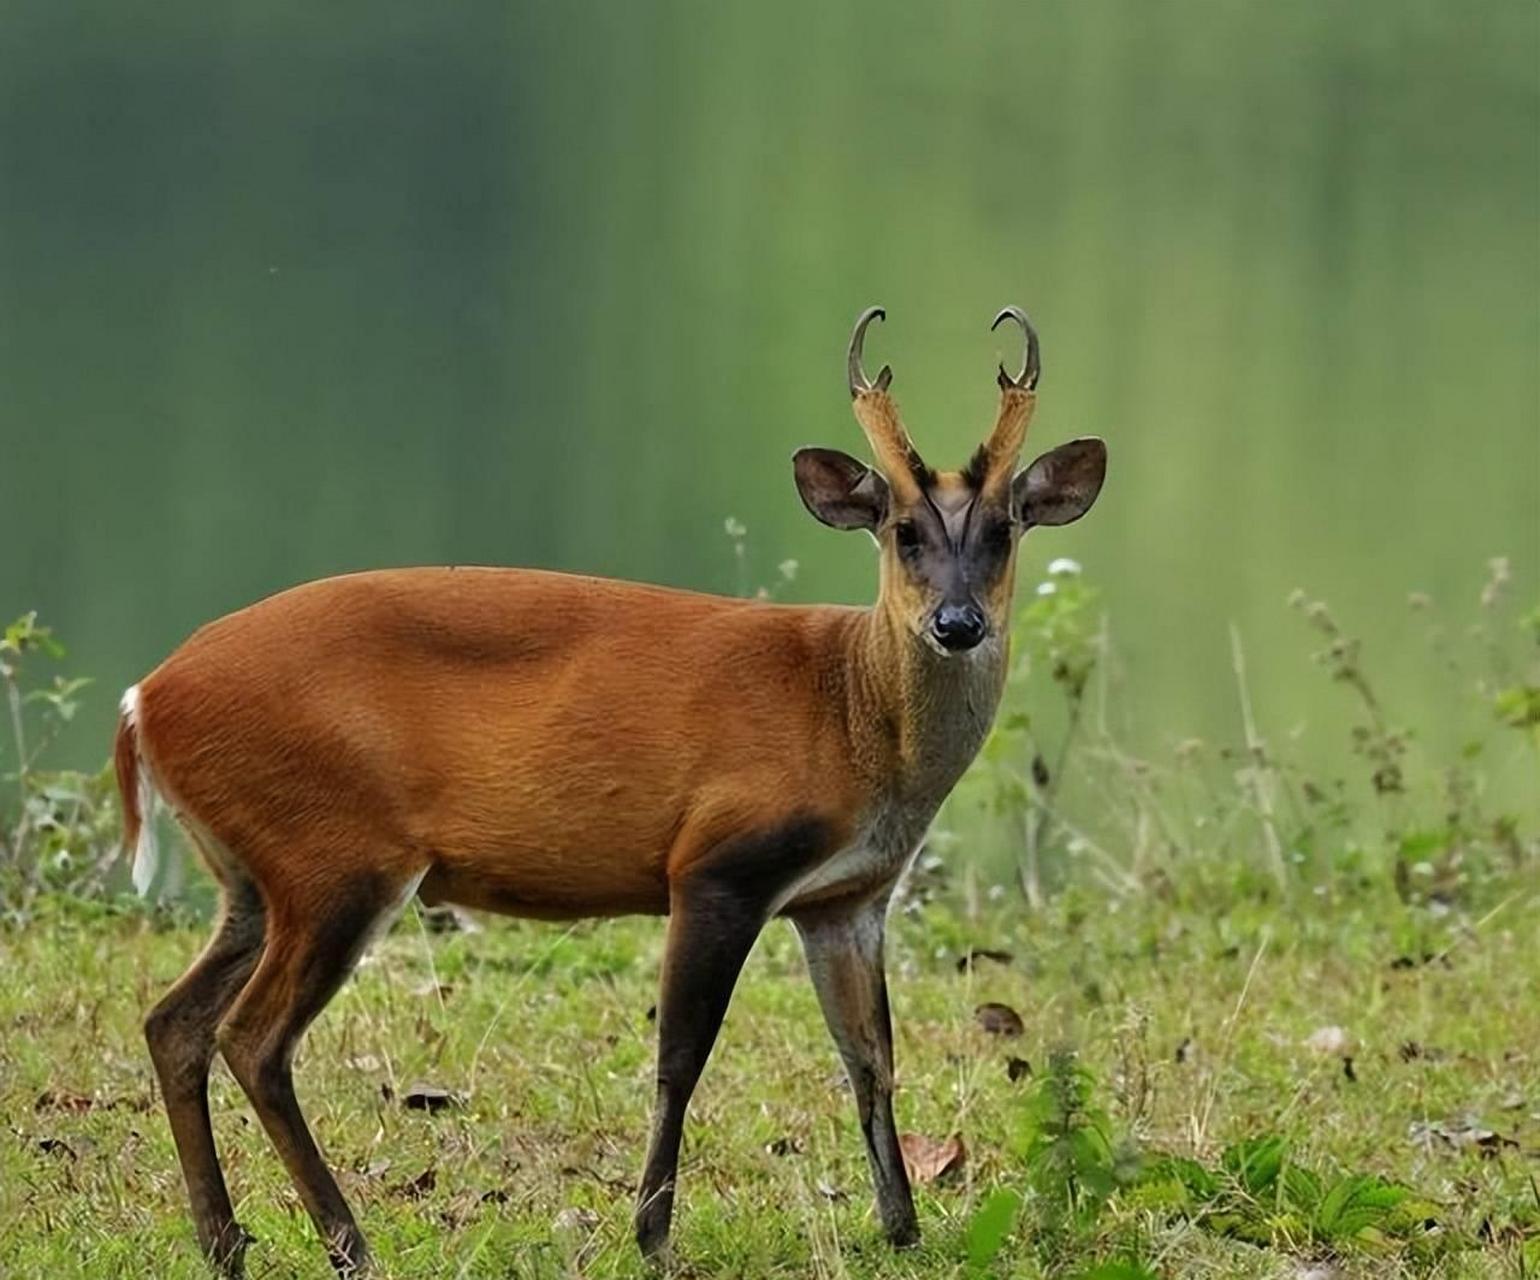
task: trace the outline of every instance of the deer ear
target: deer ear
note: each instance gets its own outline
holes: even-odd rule
[[[878,473],[855,458],[836,450],[810,447],[798,450],[794,456],[794,475],[800,497],[811,514],[824,524],[841,530],[862,529],[875,530],[885,517],[888,504],[888,485]]]
[[[1040,456],[1015,476],[1012,485],[1012,506],[1016,519],[1025,526],[1069,524],[1083,516],[1096,500],[1105,477],[1106,449],[1104,442],[1097,438],[1083,438],[1068,442]]]

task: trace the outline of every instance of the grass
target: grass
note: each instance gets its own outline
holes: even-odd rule
[[[677,1276],[965,1277],[968,1220],[993,1191],[1023,1181],[1011,1142],[1033,1077],[1009,1078],[1008,1060],[1024,1057],[1039,1074],[1053,1045],[1073,1041],[1115,1129],[1148,1150],[1214,1159],[1223,1145],[1260,1134],[1286,1134],[1304,1163],[1401,1181],[1438,1206],[1435,1232],[1338,1251],[1335,1275],[1519,1276],[1522,1239],[1540,1218],[1535,1186],[1540,1131],[1540,887],[1516,883],[1483,918],[1429,925],[1391,892],[1322,911],[1281,911],[1264,903],[1087,902],[1069,894],[1033,915],[1003,899],[972,920],[946,895],[895,916],[890,954],[899,1059],[899,1127],[940,1138],[960,1134],[969,1154],[961,1174],[918,1191],[925,1241],[920,1250],[893,1254],[877,1231],[857,1122],[787,925],[771,925],[751,960],[691,1113],[676,1226]],[[649,1016],[662,929],[654,920],[554,926],[492,920],[482,932],[435,934],[409,913],[317,1023],[299,1057],[300,1094],[389,1277],[620,1277],[647,1274],[629,1238],[630,1199],[646,1136],[654,1036]],[[201,946],[201,929],[182,921],[48,900],[31,928],[0,933],[0,1119],[0,1275],[203,1277],[172,1147],[138,1028],[142,1013]],[[253,1277],[327,1275],[325,1260],[293,1190],[228,1072],[216,1065],[212,1093],[216,1132],[242,1220],[261,1241],[248,1256]],[[1226,1237],[1117,1193],[1083,1248],[1131,1239],[1160,1276],[1293,1276],[1319,1252],[1284,1233],[1267,1248]],[[1039,1275],[1029,1233],[1015,1232],[987,1274]],[[974,1015],[985,1000],[1017,1008],[1027,1027],[1018,1039],[985,1034]],[[401,1101],[416,1081],[454,1091],[462,1104],[431,1115]],[[959,972],[958,957],[970,945],[1012,953]],[[1311,1049],[1310,1036],[1328,1026],[1345,1030],[1348,1046]],[[1437,939],[1431,960],[1402,950],[1410,936]]]
[[[889,970],[897,1028],[900,1131],[966,1147],[962,1168],[916,1186],[924,1245],[895,1254],[878,1232],[857,1119],[788,926],[773,923],[752,956],[687,1125],[675,1226],[674,1276],[1096,1280],[1540,1276],[1540,831],[1534,782],[1540,751],[1540,607],[1513,616],[1507,560],[1492,559],[1473,622],[1449,617],[1413,596],[1408,629],[1431,645],[1463,739],[1450,745],[1402,723],[1356,641],[1321,602],[1296,594],[1294,624],[1345,699],[1347,772],[1313,742],[1254,723],[1240,637],[1231,638],[1240,731],[1235,743],[1179,742],[1161,759],[1134,757],[1118,730],[1121,672],[1096,591],[1069,561],[1057,561],[1018,614],[1015,664],[995,732],[939,821],[890,925]],[[648,1130],[661,921],[635,920],[558,927],[494,919],[475,932],[431,930],[414,907],[321,1017],[299,1054],[299,1094],[388,1277],[610,1278],[648,1275],[630,1239],[631,1200]],[[76,706],[84,681],[44,676],[60,649],[32,614],[0,632],[0,685],[10,727],[0,798],[0,1277],[205,1277],[140,1029],[142,1015],[202,947],[207,886],[158,885],[174,905],[153,907],[126,897],[111,774],[45,770],[39,763]],[[241,1220],[259,1240],[247,1257],[253,1279],[330,1274],[307,1217],[238,1088],[218,1063],[211,1090],[215,1129]],[[990,1033],[977,1013],[992,1002],[1020,1013],[1020,1035]],[[418,1083],[446,1092],[450,1104],[428,1112],[405,1105]]]

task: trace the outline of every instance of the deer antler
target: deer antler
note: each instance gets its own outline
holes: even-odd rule
[[[910,491],[923,487],[928,470],[901,421],[896,403],[888,392],[892,377],[891,367],[884,365],[873,382],[865,375],[862,358],[866,328],[873,319],[885,319],[885,309],[875,306],[866,309],[856,322],[847,352],[847,376],[855,416],[870,444],[879,470],[894,488]]]
[[[997,376],[1001,397],[996,423],[988,439],[976,453],[969,470],[981,490],[992,490],[1010,483],[1035,406],[1037,384],[1041,371],[1039,339],[1026,314],[1019,307],[1009,306],[1000,311],[991,326],[992,331],[1007,319],[1015,321],[1024,332],[1025,350],[1022,371],[1013,378],[1002,363]]]

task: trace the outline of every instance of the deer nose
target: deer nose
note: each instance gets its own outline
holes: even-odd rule
[[[971,602],[959,604],[944,603],[936,610],[932,623],[932,631],[937,641],[947,650],[953,652],[962,652],[977,646],[984,638],[986,631],[986,621],[980,608]]]

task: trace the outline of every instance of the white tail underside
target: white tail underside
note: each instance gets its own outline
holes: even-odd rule
[[[132,881],[135,889],[141,897],[147,895],[160,870],[160,850],[156,834],[155,811],[157,794],[147,766],[136,745],[136,773],[141,823],[133,858]],[[120,706],[121,715],[130,725],[137,727],[139,699],[139,690],[136,684],[124,693]]]

